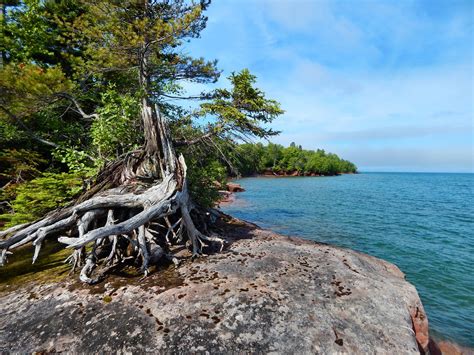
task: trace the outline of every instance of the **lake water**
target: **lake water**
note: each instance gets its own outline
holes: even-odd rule
[[[356,175],[346,175],[335,177],[257,178],[247,178],[237,180],[247,191],[237,194],[235,203],[222,208],[225,212],[282,234],[299,236],[313,240],[350,248],[379,257],[394,263],[406,274],[408,280],[416,286],[429,317],[431,333],[439,338],[448,339],[474,348],[474,174],[388,173],[364,173]]]

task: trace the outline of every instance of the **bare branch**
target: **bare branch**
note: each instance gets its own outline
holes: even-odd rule
[[[99,118],[98,114],[95,113],[91,114],[86,114],[83,110],[79,103],[72,95],[62,92],[56,94],[56,96],[69,100],[73,103],[77,110],[76,112],[80,114],[84,120],[98,119]]]
[[[188,146],[198,143],[217,134],[216,132],[210,132],[201,136],[191,140],[179,141],[173,141],[173,144],[175,147]]]
[[[17,125],[21,126],[30,137],[35,140],[46,145],[47,145],[51,146],[55,148],[59,148],[59,145],[36,135],[28,126],[24,124],[18,116],[14,114],[8,109],[2,105],[0,105],[0,109],[1,109],[17,123]]]

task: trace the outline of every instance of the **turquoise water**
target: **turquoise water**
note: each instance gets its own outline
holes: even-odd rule
[[[396,264],[406,275],[408,280],[416,286],[428,315],[432,334],[474,348],[474,174],[388,173],[365,173],[332,177],[260,178],[245,178],[238,181],[247,191],[237,194],[235,203],[222,208],[225,212],[283,234],[300,236],[309,239],[351,248],[385,259]]]

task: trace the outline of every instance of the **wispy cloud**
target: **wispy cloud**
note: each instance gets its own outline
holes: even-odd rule
[[[219,59],[221,67],[227,72],[247,67],[258,76],[260,85],[269,95],[278,99],[287,113],[274,124],[283,132],[275,141],[286,144],[294,140],[308,148],[324,148],[350,158],[363,168],[426,170],[474,170],[472,159],[474,135],[473,30],[474,6],[471,1],[358,1],[306,1],[274,0],[246,1],[226,0],[213,3],[209,12],[210,22],[201,39],[190,44],[189,50],[207,57]]]

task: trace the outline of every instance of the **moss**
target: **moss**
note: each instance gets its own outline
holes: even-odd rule
[[[14,250],[14,254],[9,257],[9,263],[5,266],[0,268],[0,292],[9,292],[31,282],[38,283],[51,283],[61,281],[67,276],[71,266],[63,262],[70,255],[71,250],[65,249],[64,246],[55,241],[45,241],[38,258],[35,264],[31,264],[34,248],[30,245],[25,246],[18,249]]]
[[[132,266],[128,266],[107,275],[107,281],[99,283],[95,285],[85,285],[77,279],[77,275],[69,275],[71,268],[70,264],[65,264],[64,260],[70,255],[71,251],[59,243],[51,240],[52,241],[46,241],[35,264],[31,264],[34,248],[30,245],[25,246],[15,250],[13,255],[10,256],[8,264],[4,267],[0,267],[0,292],[9,292],[35,284],[56,283],[68,279],[67,286],[70,291],[86,288],[90,294],[105,294],[107,290],[104,285],[108,284],[114,289],[131,285],[139,285],[140,287],[147,288],[158,286],[164,290],[180,286],[183,284],[183,280],[179,273],[174,265],[162,266],[158,267],[152,266],[150,269],[152,274],[143,280],[143,275],[138,268]],[[103,302],[108,303],[113,299],[110,295],[104,295]]]

